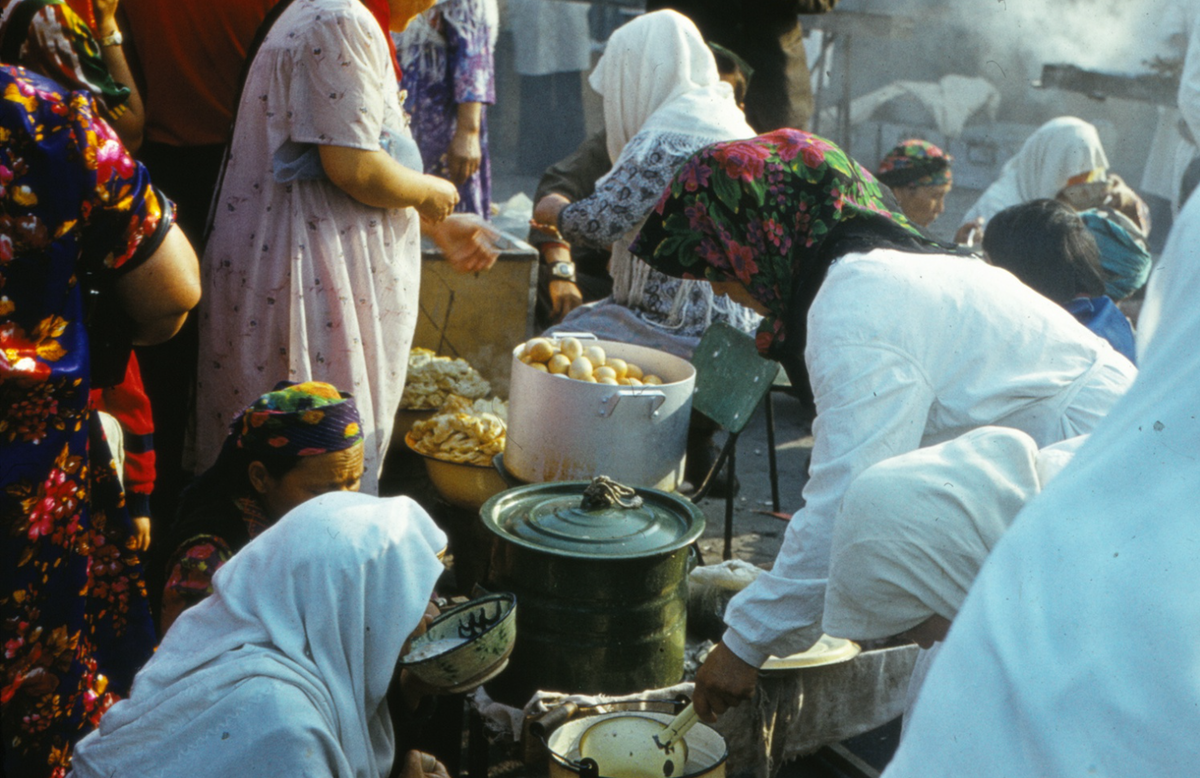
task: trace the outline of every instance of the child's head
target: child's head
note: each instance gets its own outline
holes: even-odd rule
[[[992,264],[1010,271],[1027,285],[1055,302],[1064,303],[1079,296],[1096,297],[1105,294],[1105,289],[1096,242],[1080,216],[1070,207],[1055,200],[1039,199],[1008,208],[999,213],[989,222],[983,241],[983,250]]]

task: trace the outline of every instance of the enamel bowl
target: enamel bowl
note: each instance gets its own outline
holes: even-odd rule
[[[409,652],[397,663],[421,680],[445,693],[457,693],[470,690],[495,677],[507,666],[516,639],[516,596],[511,593],[494,593],[465,603],[443,613],[432,623],[425,634],[413,640]]]

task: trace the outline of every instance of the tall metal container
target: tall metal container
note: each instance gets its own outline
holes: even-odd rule
[[[560,482],[517,487],[495,496],[480,509],[484,525],[495,535],[487,576],[489,588],[515,592],[522,606],[518,614],[518,637],[508,670],[487,689],[497,699],[521,706],[537,688],[583,693],[624,693],[671,685],[682,678],[686,622],[686,586],[690,546],[704,531],[704,517],[697,507],[681,497],[650,489],[636,489],[641,507],[583,508],[580,503],[587,482]]]

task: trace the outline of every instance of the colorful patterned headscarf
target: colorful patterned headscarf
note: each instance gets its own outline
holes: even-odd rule
[[[739,282],[770,311],[760,327],[757,339],[759,350],[782,361],[781,347],[788,341],[790,354],[803,351],[805,316],[831,262],[845,253],[885,246],[916,252],[953,251],[927,238],[901,213],[893,198],[870,174],[831,142],[799,130],[783,129],[749,140],[720,143],[701,150],[679,169],[630,250],[660,272],[676,277]]]
[[[927,141],[919,139],[910,139],[901,142],[886,155],[878,167],[877,179],[891,188],[948,185],[953,184],[951,165],[953,158],[937,146]]]
[[[235,446],[253,455],[304,457],[345,450],[364,441],[360,417],[351,395],[342,393],[330,384],[319,382],[294,383],[285,381],[276,385],[273,391],[261,396],[235,417],[230,429],[230,436],[235,442]]]

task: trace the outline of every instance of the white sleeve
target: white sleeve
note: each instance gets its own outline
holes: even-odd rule
[[[1196,14],[1190,31],[1178,97],[1179,108],[1193,137],[1200,139],[1200,14]]]
[[[843,496],[853,479],[872,464],[919,448],[935,396],[932,384],[918,364],[905,352],[881,345],[831,344],[813,350],[809,365],[817,409],[809,480],[804,490],[805,507],[792,518],[774,566],[731,601],[724,618],[728,627],[722,642],[743,660],[758,667],[771,655],[784,656],[807,649],[820,638],[834,520]]]

